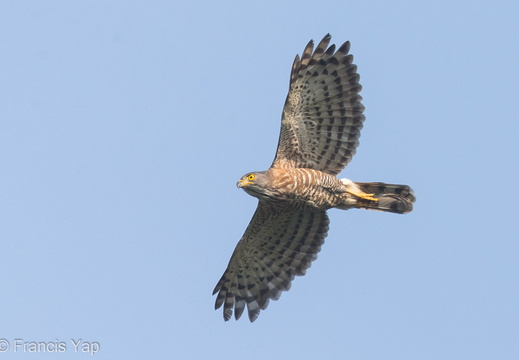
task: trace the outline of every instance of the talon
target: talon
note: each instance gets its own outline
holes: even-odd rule
[[[348,190],[345,192],[347,192],[361,199],[365,200],[374,201],[378,201],[379,199],[374,197],[374,194],[362,193],[361,191],[360,193]]]

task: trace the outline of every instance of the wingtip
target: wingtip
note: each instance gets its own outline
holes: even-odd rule
[[[350,41],[347,41],[343,43],[337,51],[345,55],[349,53],[350,48],[351,44]]]

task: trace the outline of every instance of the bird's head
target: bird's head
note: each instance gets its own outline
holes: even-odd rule
[[[237,187],[241,188],[245,191],[250,195],[259,198],[266,198],[270,196],[269,185],[270,182],[268,176],[265,172],[252,172],[243,176],[237,183]]]

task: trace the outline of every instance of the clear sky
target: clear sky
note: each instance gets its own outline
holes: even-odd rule
[[[21,1],[3,2],[0,12],[0,338],[8,342],[0,359],[56,359],[56,353],[24,353],[24,342],[65,343],[67,358],[78,359],[72,341],[101,346],[95,359],[296,359],[501,359],[519,359],[519,241],[517,201],[519,113],[519,3],[515,1],[163,1]],[[211,293],[254,211],[256,200],[234,186],[238,178],[250,171],[267,169],[273,160],[293,57],[312,39],[319,41],[328,31],[337,45],[349,39],[360,72],[367,117],[356,156],[341,176],[357,180],[410,184],[418,199],[413,213],[401,215],[355,210],[330,210],[331,228],[324,248],[305,277],[299,279],[251,325],[245,317],[225,323]]]

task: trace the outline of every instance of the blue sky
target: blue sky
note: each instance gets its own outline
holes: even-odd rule
[[[519,238],[515,185],[518,175],[518,30],[519,4],[514,1],[433,1],[321,1],[317,2],[161,1],[17,1],[3,4],[0,13],[0,218],[1,262],[0,337],[11,345],[0,358],[25,359],[55,359],[55,353],[27,353],[14,342],[65,342],[67,358],[83,358],[90,355],[75,354],[72,340],[101,344],[95,359],[179,358],[186,359],[245,357],[249,359],[279,358],[374,359],[519,359]],[[292,61],[310,39],[319,40],[329,31],[335,44],[349,40],[360,73],[367,118],[356,157],[340,176],[359,181],[379,181],[410,184],[418,197],[414,212],[405,216],[357,210],[330,211],[331,229],[324,248],[305,277],[295,279],[292,289],[275,302],[251,325],[246,318],[224,322],[211,294],[256,207],[256,200],[235,187],[236,180],[249,171],[266,169],[273,160]]]

